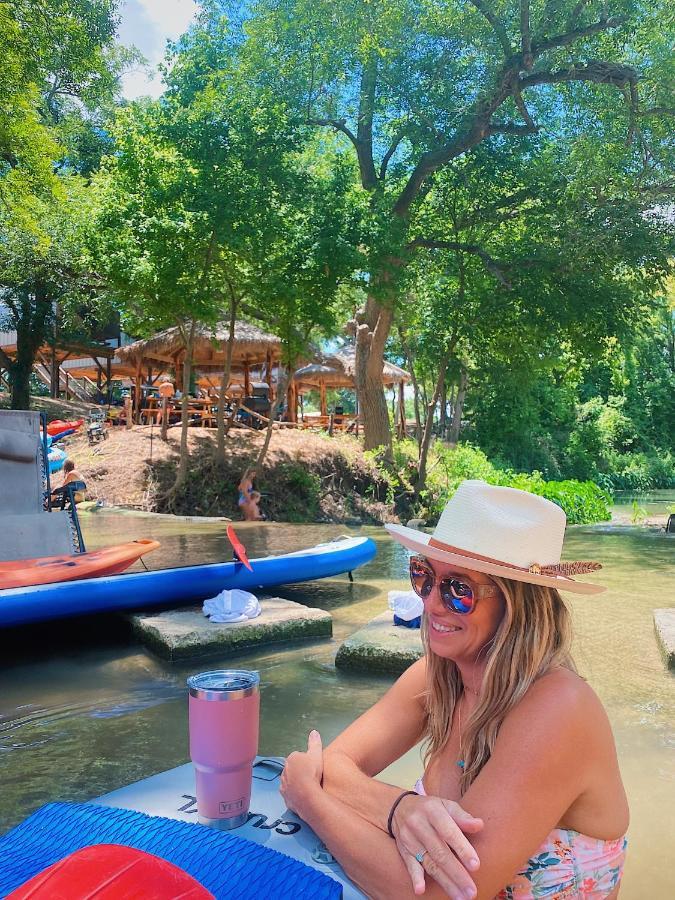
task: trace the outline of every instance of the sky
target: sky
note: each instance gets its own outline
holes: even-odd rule
[[[139,49],[148,62],[150,68],[138,67],[126,73],[122,80],[122,93],[127,100],[146,95],[157,98],[163,90],[159,74],[152,72],[163,59],[167,40],[174,40],[184,33],[194,18],[198,5],[192,0],[125,0],[120,10],[121,24],[118,33],[118,41],[127,46],[133,45]]]

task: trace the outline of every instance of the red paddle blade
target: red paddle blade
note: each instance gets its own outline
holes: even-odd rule
[[[249,571],[253,571],[252,567],[247,557],[245,548],[237,536],[232,525],[227,525],[227,535],[237,556]]]

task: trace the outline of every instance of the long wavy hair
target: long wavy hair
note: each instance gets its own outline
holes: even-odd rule
[[[572,633],[570,612],[555,588],[493,577],[493,581],[501,590],[505,603],[504,616],[493,638],[481,649],[479,656],[484,654],[487,663],[476,706],[466,723],[462,743],[462,753],[465,763],[460,781],[462,796],[490,758],[502,723],[508,712],[516,706],[536,679],[553,667],[562,666],[576,671],[570,652]],[[428,638],[428,622],[425,614],[422,629],[422,635],[427,661],[427,684],[425,698],[427,717],[424,737],[426,742],[424,758],[425,766],[444,749],[449,739],[454,709],[463,691],[462,677],[454,661],[437,655],[431,651]]]

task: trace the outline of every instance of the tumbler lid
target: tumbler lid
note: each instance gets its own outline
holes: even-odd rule
[[[260,676],[257,672],[245,670],[214,670],[193,675],[186,680],[190,696],[200,699],[226,701],[246,698],[259,691]]]

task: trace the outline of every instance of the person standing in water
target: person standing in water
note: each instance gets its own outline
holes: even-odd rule
[[[259,502],[261,498],[261,494],[253,488],[253,480],[256,476],[255,469],[244,473],[238,487],[239,493],[238,503],[245,521],[260,521],[264,518],[259,509]]]

